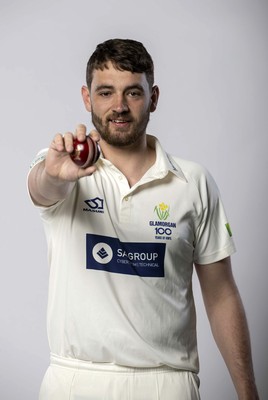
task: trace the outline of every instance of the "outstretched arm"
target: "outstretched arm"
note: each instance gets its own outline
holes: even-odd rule
[[[196,270],[200,283],[205,306],[215,341],[224,359],[236,389],[239,400],[259,400],[255,382],[252,361],[250,339],[248,327],[244,309],[238,290],[233,277],[230,258],[227,258],[215,263],[204,265],[196,265]]]

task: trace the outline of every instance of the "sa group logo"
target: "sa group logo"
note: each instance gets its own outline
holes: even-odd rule
[[[85,200],[84,202],[86,203],[87,207],[88,208],[83,208],[83,211],[86,211],[98,213],[104,213],[104,200],[98,197],[94,197],[96,198]]]
[[[107,264],[112,260],[113,256],[113,251],[110,245],[104,242],[99,242],[93,247],[92,254],[95,261],[101,264]]]
[[[145,277],[164,277],[164,261],[166,244],[151,242],[147,243],[143,242],[139,243],[133,242],[122,242],[117,238],[91,234],[86,234],[86,258],[87,262],[86,269],[104,271],[111,273],[134,275]]]

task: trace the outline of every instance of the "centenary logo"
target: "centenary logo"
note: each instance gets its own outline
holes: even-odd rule
[[[167,219],[169,216],[170,207],[163,202],[162,203],[156,206],[155,205],[154,211],[157,215],[159,219],[159,220],[163,221]]]

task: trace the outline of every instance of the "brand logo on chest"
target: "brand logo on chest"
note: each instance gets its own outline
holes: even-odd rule
[[[85,204],[86,202],[87,208],[83,208],[83,211],[87,212],[104,213],[104,200],[98,197],[94,197],[96,198],[85,200],[84,201]]]

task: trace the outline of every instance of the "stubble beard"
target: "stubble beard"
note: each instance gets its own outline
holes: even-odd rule
[[[145,134],[146,130],[150,117],[150,112],[149,108],[144,114],[140,121],[133,120],[133,117],[129,118],[131,122],[129,128],[119,127],[113,131],[110,127],[110,118],[108,118],[104,121],[92,110],[91,112],[92,122],[98,132],[103,140],[110,145],[114,146],[121,147],[129,146],[135,143]],[[113,116],[114,119],[120,118],[128,118],[128,114],[122,113]]]

